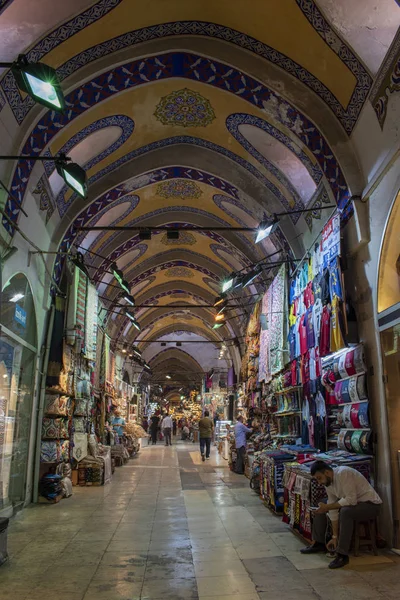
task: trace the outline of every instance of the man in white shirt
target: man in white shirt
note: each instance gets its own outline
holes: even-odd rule
[[[163,434],[165,438],[165,445],[167,446],[171,446],[172,444],[171,437],[171,433],[173,425],[172,418],[167,414],[164,418],[161,426]]]
[[[355,521],[364,521],[378,517],[382,500],[364,476],[356,470],[346,466],[333,468],[323,461],[316,461],[311,468],[311,475],[316,479],[318,483],[326,487],[327,495],[327,503],[319,503],[319,508],[313,511],[314,518],[313,523],[313,544],[301,550],[302,554],[312,554],[318,552],[325,552],[325,547],[332,551],[336,550],[336,558],[329,564],[329,568],[334,569],[343,567],[349,563],[349,553]],[[331,522],[333,531],[331,539],[326,545],[327,513]]]

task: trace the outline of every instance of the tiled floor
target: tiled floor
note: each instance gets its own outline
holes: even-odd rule
[[[249,488],[247,480],[230,472],[225,461],[214,453],[211,461],[201,463],[196,447],[191,444],[179,444],[169,448],[158,446],[144,448],[139,456],[117,470],[110,485],[99,488],[74,488],[74,496],[56,505],[39,505],[26,509],[12,523],[9,530],[10,563],[0,568],[0,599],[25,600],[134,600],[138,599],[165,600],[227,600],[232,597],[242,600],[370,600],[399,598],[400,558],[390,554],[375,557],[368,555],[351,561],[350,567],[332,572],[327,569],[329,559],[322,555],[304,557],[299,552],[302,543],[279,518],[269,512]]]

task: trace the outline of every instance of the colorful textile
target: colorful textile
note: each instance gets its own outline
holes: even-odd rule
[[[97,324],[98,310],[98,295],[95,286],[89,283],[87,287],[86,313],[85,330],[85,354],[87,359],[95,362],[96,358]]]
[[[47,387],[60,386],[60,375],[62,370],[63,356],[63,340],[64,330],[65,308],[65,299],[56,295],[55,302],[55,309],[52,336],[49,355],[48,371],[47,374],[46,383]]]
[[[75,267],[72,278],[72,282],[69,289],[68,302],[67,316],[66,321],[66,340],[68,344],[72,346],[75,344],[76,336],[76,319],[78,299],[79,275],[80,269],[77,267]]]
[[[64,396],[52,394],[45,394],[44,403],[44,410],[45,414],[50,415],[60,415],[67,416],[68,412],[69,396]]]
[[[77,335],[76,342],[78,345],[77,349],[79,352],[79,344],[81,349],[84,348],[85,338],[85,328],[86,306],[87,297],[88,279],[85,273],[81,269],[77,268],[79,275],[77,298],[76,321],[76,333]]]
[[[44,417],[42,421],[42,439],[69,439],[68,427],[68,423],[67,419],[59,418],[52,418]]]
[[[88,403],[87,399],[83,398],[77,398],[75,401],[74,412],[74,416],[87,416]]]
[[[88,454],[88,437],[86,433],[79,433],[75,432],[73,440],[73,449],[72,454],[74,459],[78,462],[85,458]]]

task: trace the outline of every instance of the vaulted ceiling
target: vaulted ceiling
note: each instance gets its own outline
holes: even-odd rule
[[[394,0],[381,0],[376,12],[376,1],[314,0],[218,0],[193,1],[81,0],[0,0],[0,45],[2,60],[12,60],[23,51],[30,60],[41,60],[58,69],[68,103],[65,116],[45,110],[20,93],[10,70],[2,73],[0,116],[6,115],[18,135],[18,153],[55,155],[62,151],[86,168],[89,180],[89,196],[84,202],[64,187],[51,162],[43,166],[26,161],[15,164],[9,180],[15,198],[8,198],[6,210],[11,222],[19,222],[18,201],[23,205],[27,194],[33,194],[53,250],[81,251],[107,307],[121,303],[108,271],[110,258],[122,269],[137,303],[136,315],[143,329],[139,334],[117,307],[108,322],[114,339],[138,342],[154,369],[155,379],[173,366],[185,381],[216,363],[220,341],[240,337],[253,294],[262,289],[262,281],[236,296],[237,307],[227,325],[214,332],[214,310],[210,307],[225,276],[274,253],[273,261],[304,253],[304,238],[318,212],[295,213],[282,218],[278,231],[257,247],[252,232],[224,231],[185,231],[177,241],[168,239],[165,230],[155,232],[150,240],[142,241],[134,230],[81,232],[81,226],[159,226],[254,227],[266,215],[335,203],[345,209],[350,196],[361,191],[363,183],[350,140],[376,73],[399,26],[399,8]],[[60,280],[64,259],[61,255],[54,262],[54,277]],[[217,364],[226,370],[234,360],[233,351]],[[176,349],[176,339],[195,341]],[[4,226],[11,235],[14,227],[3,220]],[[168,343],[169,355],[159,342]]]

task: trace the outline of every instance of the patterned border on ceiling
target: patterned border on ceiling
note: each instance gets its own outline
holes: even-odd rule
[[[85,50],[58,67],[57,72],[61,81],[88,64],[100,58],[134,45],[162,38],[187,35],[211,37],[239,46],[265,59],[281,68],[313,90],[330,108],[337,117],[348,134],[353,130],[371,87],[372,79],[359,59],[331,27],[317,7],[313,0],[296,0],[300,9],[318,33],[333,51],[354,75],[357,82],[347,108],[343,107],[331,91],[317,78],[296,62],[273,48],[246,34],[222,25],[198,21],[182,21],[159,24],[126,33]],[[106,14],[118,5],[121,0],[102,0],[93,7],[64,24],[38,43],[27,55],[29,60],[38,61],[57,46]],[[28,96],[23,101],[12,73],[8,72],[3,81],[2,86],[17,121],[20,125],[34,104]]]
[[[239,125],[251,125],[260,129],[270,135],[275,139],[285,145],[288,150],[292,152],[302,163],[317,186],[321,180],[322,174],[320,166],[313,163],[304,151],[299,148],[292,140],[281,131],[268,122],[255,116],[244,113],[237,113],[229,116],[226,121],[226,126],[230,134],[259,162],[267,169],[274,173],[281,182],[291,190],[295,198],[299,198],[295,208],[303,208],[304,204],[301,199],[296,189],[286,177],[280,179],[275,172],[282,173],[279,169],[259,152],[255,148],[245,137],[239,130]]]
[[[118,127],[122,130],[119,138],[112,144],[87,162],[81,165],[87,172],[97,164],[109,156],[124,144],[132,134],[134,130],[134,121],[129,117],[125,115],[113,115],[97,120],[81,130],[75,135],[61,148],[59,152],[67,154],[76,146],[92,134],[102,129],[110,127]],[[65,195],[69,187],[63,186],[57,197],[57,204],[59,207],[62,202],[65,202]],[[54,163],[47,163],[51,169],[50,173],[46,170],[48,177],[55,170]]]
[[[287,199],[280,191],[277,187],[254,166],[244,159],[222,146],[195,137],[187,136],[177,136],[155,142],[134,150],[110,164],[89,178],[88,183],[89,186],[111,172],[130,161],[149,152],[174,145],[183,144],[188,144],[211,150],[228,158],[240,165],[248,171],[272,192],[286,209],[290,211],[290,205]],[[130,192],[150,184],[158,179],[149,180],[151,173],[137,176],[132,181]],[[63,216],[70,205],[79,198],[76,194],[71,194],[67,200],[63,197],[58,199],[58,209],[61,216]],[[155,179],[166,170],[161,169],[153,172]],[[299,214],[291,215],[291,219],[295,224],[300,217]],[[238,194],[238,189],[227,182],[223,182],[228,186],[235,190],[234,196]],[[217,180],[220,178],[210,175],[213,179]],[[198,171],[194,169],[188,169],[195,173]],[[302,153],[305,157],[309,160],[306,154]],[[201,178],[197,181],[203,181]],[[316,165],[314,168],[319,169]]]
[[[316,209],[321,207],[325,204],[330,204],[329,196],[324,186],[322,184],[317,190],[312,199],[309,206],[311,210],[303,215],[308,227],[311,232],[313,225],[313,220],[321,220],[321,211]]]
[[[349,193],[343,174],[331,148],[316,126],[312,122],[278,94],[272,91],[253,78],[223,63],[190,53],[182,52],[173,52],[156,56],[152,56],[117,67],[98,76],[68,94],[66,98],[67,111],[64,115],[48,110],[36,124],[21,150],[21,154],[36,155],[49,144],[62,127],[67,125],[94,105],[112,97],[121,91],[131,89],[150,82],[181,78],[199,81],[230,93],[246,100],[258,108],[262,108],[265,102],[272,98],[282,107],[283,113],[288,117],[281,123],[300,139],[316,157],[333,191],[339,208],[347,204]],[[18,161],[15,169],[11,187],[14,197],[9,196],[5,208],[6,214],[12,222],[16,223],[20,212],[18,203],[22,204],[31,173],[36,162],[28,160]],[[15,232],[12,225],[3,217],[2,224],[11,235]]]
[[[134,220],[129,224],[138,224],[145,219],[152,218],[163,214],[167,214],[184,211],[205,217],[212,217],[214,221],[223,226],[227,227],[231,226],[228,222],[202,210],[189,207],[183,207],[175,206],[162,208],[143,215],[139,218]],[[107,253],[110,261],[116,261],[125,253],[136,245],[139,241],[138,235],[129,239],[121,245],[114,249],[111,254]],[[204,234],[211,239],[223,244],[227,242],[215,232],[210,231],[208,232],[198,232]],[[237,235],[244,244],[248,246],[249,250],[254,253],[254,245],[242,234],[238,233]],[[107,263],[103,262],[98,268],[97,277],[102,277],[107,267]],[[117,232],[106,241],[107,246],[113,239],[120,237],[121,233]],[[169,223],[172,229],[177,226],[184,226],[185,224],[179,223]],[[154,234],[160,234],[161,232],[154,231]],[[105,248],[100,248],[100,253]],[[186,251],[192,253],[191,249]],[[243,256],[246,261],[248,257]],[[177,251],[182,251],[178,247]]]
[[[400,91],[400,27],[386,56],[383,64],[373,84],[370,96],[370,100],[378,119],[380,125],[383,130],[386,117],[390,94]]]
[[[102,217],[111,209],[123,203],[129,203],[128,207],[124,213],[114,220],[110,225],[116,225],[134,211],[140,201],[139,196],[133,195],[124,195],[111,204],[105,206],[102,210],[98,211],[95,215],[89,216],[85,222],[94,227]],[[75,244],[77,248],[90,232],[83,232],[75,238],[74,244]],[[105,232],[99,234],[86,251],[90,250],[94,244],[96,244],[104,233]],[[90,257],[92,263],[95,258]]]

